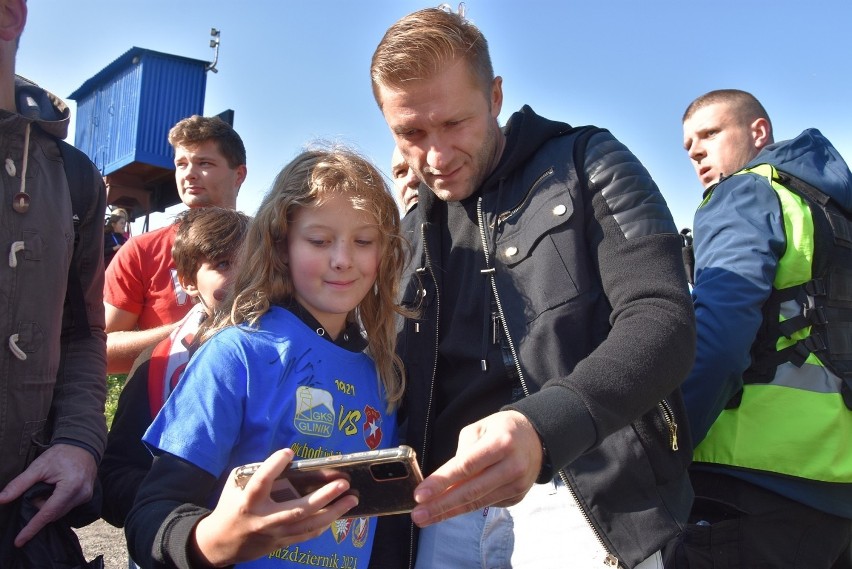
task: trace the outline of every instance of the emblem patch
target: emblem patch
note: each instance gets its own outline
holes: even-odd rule
[[[331,436],[335,425],[335,412],[332,394],[325,390],[302,386],[296,390],[296,409],[294,419],[294,426],[301,433],[307,435],[327,438]]]
[[[336,543],[341,543],[349,534],[352,527],[353,519],[338,519],[332,523],[331,528]]]
[[[377,410],[368,405],[364,409],[365,419],[362,428],[364,439],[368,447],[372,450],[376,449],[381,443],[383,433],[381,428],[382,424],[382,416]]]
[[[368,537],[369,523],[369,518],[358,518],[354,520],[352,535],[352,539],[353,545],[357,548],[363,547]]]

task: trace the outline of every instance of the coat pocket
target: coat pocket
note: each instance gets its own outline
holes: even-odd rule
[[[665,484],[680,476],[692,461],[692,447],[686,424],[686,418],[681,406],[677,405],[678,398],[669,397],[662,400],[632,425],[649,459],[656,481],[660,484]]]
[[[519,211],[505,219],[495,253],[495,259],[506,270],[497,270],[497,278],[501,291],[507,289],[525,299],[525,310],[524,319],[528,322],[535,320],[541,313],[566,303],[584,293],[589,287],[588,255],[584,248],[585,238],[578,229],[579,221],[575,219],[578,213],[569,193],[562,184],[552,184],[557,187],[545,186]]]

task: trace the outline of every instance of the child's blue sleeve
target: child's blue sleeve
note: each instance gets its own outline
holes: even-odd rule
[[[143,439],[154,454],[165,451],[197,466],[218,478],[228,467],[231,449],[236,445],[243,419],[246,394],[246,369],[245,355],[230,330],[225,330],[204,343],[192,357],[179,383],[147,431]]]

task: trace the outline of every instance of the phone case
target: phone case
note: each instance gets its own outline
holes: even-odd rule
[[[347,518],[396,514],[410,512],[416,504],[413,498],[414,488],[423,480],[414,450],[406,445],[394,448],[294,461],[273,484],[272,498],[279,502],[295,499],[310,493],[335,479],[346,478],[350,483],[350,489],[346,494],[359,496],[359,504],[342,517]],[[256,463],[240,467],[235,474],[237,484],[243,488],[260,464]]]

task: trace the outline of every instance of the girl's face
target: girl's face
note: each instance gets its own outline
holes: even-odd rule
[[[298,209],[289,225],[286,255],[297,301],[317,319],[335,340],[345,327],[347,316],[371,290],[377,276],[380,257],[380,232],[373,218],[365,212],[353,209],[348,198],[337,195],[318,207],[314,206]]]

